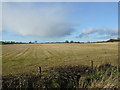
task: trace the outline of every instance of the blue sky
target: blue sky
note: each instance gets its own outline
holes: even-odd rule
[[[76,3],[70,2],[56,3],[52,2],[42,3],[43,2],[36,3],[30,2],[26,3],[24,2],[19,3],[21,2],[17,3],[3,3],[3,20],[2,39],[8,41],[33,41],[37,40],[39,42],[58,41],[72,40],[75,41],[98,41],[107,40],[111,38],[115,38],[117,37],[118,29],[117,31],[118,25],[118,3],[116,2],[83,2]]]

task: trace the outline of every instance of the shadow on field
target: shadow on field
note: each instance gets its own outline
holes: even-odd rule
[[[39,88],[43,89],[56,88],[62,89],[63,88],[75,88],[73,89],[82,88],[110,88],[117,89],[118,87],[118,72],[119,74],[117,67],[113,66],[110,64],[104,64],[97,67],[92,67],[83,65],[75,66],[61,66],[48,69],[50,70],[43,71],[39,70],[41,71],[37,74],[35,75],[25,74],[11,76],[13,75],[11,75],[4,77],[3,78],[2,86],[3,90],[5,90],[9,88],[13,88],[20,89],[24,88],[29,89],[34,88],[38,89]]]

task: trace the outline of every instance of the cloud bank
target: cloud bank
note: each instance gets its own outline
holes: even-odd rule
[[[75,23],[71,23],[67,18],[69,15],[69,11],[66,6],[55,5],[51,5],[45,6],[41,4],[42,5],[38,5],[30,3],[3,3],[3,30],[11,30],[20,34],[21,35],[26,36],[30,36],[47,37],[60,37],[64,36],[69,35],[76,30],[73,28],[77,26],[77,24]]]
[[[94,35],[94,38],[97,38],[97,35],[99,36],[99,38],[117,38],[118,37],[118,29],[111,29],[111,28],[87,28],[87,29],[82,30],[82,33],[79,36],[77,36],[79,38],[89,37],[89,36]],[[94,34],[95,34],[95,35]]]

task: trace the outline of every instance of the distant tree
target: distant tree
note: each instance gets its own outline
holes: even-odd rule
[[[65,43],[69,43],[68,39],[67,41],[66,39]]]
[[[14,44],[15,44],[15,41],[12,41],[9,43]]]
[[[79,41],[75,43],[81,43]]]
[[[37,41],[34,42],[37,43]]]
[[[28,43],[33,43],[31,41]]]
[[[119,39],[110,39],[106,42],[113,42],[120,41]]]
[[[90,43],[90,41],[86,42],[89,43]]]
[[[70,43],[75,43],[72,41],[70,41]]]

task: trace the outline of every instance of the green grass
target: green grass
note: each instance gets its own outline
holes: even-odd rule
[[[65,43],[47,44],[20,44],[6,45],[2,45],[2,56],[3,76],[5,76],[9,74],[29,73],[36,73],[37,71],[37,67],[40,66],[41,66],[43,70],[47,69],[47,68],[56,66],[73,65],[90,65],[90,61],[93,60],[94,62],[94,66],[106,63],[110,63],[113,65],[117,65],[118,55],[118,43],[116,42],[112,43],[108,42],[110,43],[93,43],[79,44],[75,43],[69,44],[71,43]]]

